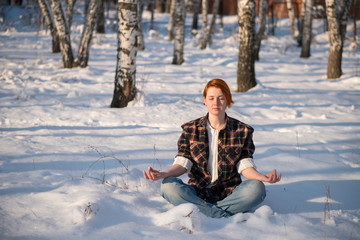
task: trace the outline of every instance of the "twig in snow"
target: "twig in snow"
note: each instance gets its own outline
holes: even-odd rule
[[[156,150],[155,143],[153,147],[154,160],[153,164],[153,168],[155,168],[155,161],[159,164],[160,170],[161,172],[162,167],[160,162],[156,156]]]
[[[84,214],[86,219],[90,218],[90,216],[93,211],[91,207],[91,203],[89,201],[88,204],[84,211]]]
[[[116,184],[117,185],[112,184],[108,181],[106,179],[106,172],[105,159],[109,158],[115,160],[115,166],[118,162],[121,167],[121,174],[124,175],[124,168],[127,174],[129,171],[129,159],[127,165],[124,164],[124,161],[118,158],[111,152],[111,155],[106,155],[100,152],[97,148],[93,146],[89,146],[89,148],[95,151],[99,154],[100,157],[90,165],[86,171],[82,176],[83,179],[85,176],[89,177],[91,176],[88,176],[89,171],[93,168],[94,165],[100,161],[104,162],[103,163],[103,174],[102,179],[92,177],[90,178],[96,179],[102,181],[103,184],[106,184],[111,186],[120,187]],[[128,189],[128,176],[126,180],[123,179],[123,188]],[[116,173],[117,171],[117,166],[116,168]],[[116,182],[117,183],[117,179]]]

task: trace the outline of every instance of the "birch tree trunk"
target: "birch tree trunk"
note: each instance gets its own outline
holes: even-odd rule
[[[208,11],[208,0],[202,0],[202,25],[201,32],[200,45],[200,49],[205,49],[207,44],[208,24],[208,19],[207,15]]]
[[[166,1],[165,4],[165,13],[169,13],[170,12],[171,2],[173,0],[164,0]]]
[[[294,12],[292,0],[286,0],[287,7],[289,20],[290,22],[290,26],[292,34],[293,39],[296,39],[296,35],[295,20],[295,14]]]
[[[98,1],[97,13],[97,17],[96,32],[101,34],[104,33],[105,33],[105,17],[104,8],[105,0],[98,0],[99,2]]]
[[[138,31],[137,48],[139,50],[144,50],[145,48],[144,38],[142,28],[142,15],[144,7],[144,0],[138,0],[138,19],[137,17],[138,25]]]
[[[306,0],[302,0],[301,5],[300,16],[299,29],[299,33],[297,37],[298,46],[302,46],[302,42],[303,32],[304,21],[306,5]]]
[[[216,23],[216,18],[219,6],[219,4],[220,0],[215,0],[213,7],[212,17],[210,23],[209,30],[208,28],[207,42],[208,42],[210,46],[212,42],[212,36],[214,31],[215,21]]]
[[[48,6],[45,0],[38,0],[38,3],[41,9],[41,11],[44,16],[48,27],[49,27],[52,38],[52,52],[55,53],[59,53],[60,51],[60,46],[59,37],[56,28],[53,23],[50,12],[49,11]]]
[[[156,10],[158,13],[162,13],[163,11],[163,0],[156,0]]]
[[[71,46],[70,35],[69,30],[67,26],[62,8],[59,0],[50,0],[51,9],[53,16],[55,25],[58,32],[60,44],[60,48],[62,56],[64,67],[65,68],[72,68],[73,66],[74,59],[72,50]]]
[[[138,30],[137,27],[137,8],[138,0],[118,0],[118,42],[117,63],[116,68],[113,99],[110,107],[122,108],[127,106],[127,104],[135,98],[136,92],[135,84],[136,78],[136,65],[137,43]]]
[[[239,42],[238,64],[237,67],[237,92],[245,92],[252,88],[252,87],[256,86],[255,71],[254,45],[255,35],[255,20],[256,0],[238,0],[238,10]]]
[[[200,8],[200,0],[193,0],[193,13],[192,30],[192,34],[195,35],[197,34],[198,28],[198,16]]]
[[[67,20],[68,28],[69,28],[69,32],[71,32],[72,20],[72,18],[74,6],[76,2],[76,0],[67,0],[66,16]]]
[[[90,4],[90,0],[84,0],[84,15],[85,13],[84,20],[84,25],[85,23],[85,19],[87,19],[87,15],[89,6]]]
[[[326,11],[328,26],[329,38],[330,44],[329,49],[329,53],[327,69],[327,79],[334,79],[339,78],[342,74],[342,55],[344,42],[345,38],[347,18],[348,18],[349,9],[351,2],[350,0],[326,0]]]
[[[175,1],[175,11],[174,16],[175,20],[174,43],[174,52],[172,64],[180,65],[184,62],[183,55],[184,48],[185,22],[185,4],[184,0],[172,0]]]
[[[348,18],[350,14],[350,8],[352,4],[352,0],[340,0],[340,4],[343,6],[341,8],[342,10],[340,14],[341,23],[340,27],[341,25],[340,31],[342,39],[342,41],[343,45],[345,40],[346,34],[346,29]],[[355,15],[354,16],[355,18]]]
[[[304,20],[303,25],[302,44],[302,48],[300,57],[303,58],[307,58],[311,56],[310,51],[311,46],[312,30],[312,7],[313,3],[311,2],[314,0],[303,0],[305,1],[305,5]]]
[[[91,0],[88,10],[88,13],[86,14],[87,18],[85,22],[86,23],[83,31],[82,36],[80,43],[78,55],[76,62],[74,64],[83,68],[84,68],[88,66],[88,62],[90,45],[93,33],[93,31],[95,24],[97,10],[97,6],[98,0]]]
[[[255,37],[254,54],[255,60],[259,60],[259,53],[261,45],[261,40],[263,39],[266,26],[266,16],[268,8],[268,0],[260,0],[259,13],[259,24],[258,29],[256,33]]]
[[[155,5],[154,1],[156,0],[148,0],[150,1],[151,9],[151,16],[150,25],[149,29],[152,30],[154,29],[154,14],[155,10],[154,12]]]
[[[175,10],[176,0],[169,0],[171,1],[170,8],[169,18],[168,29],[168,36],[170,41],[172,41],[174,38],[173,30],[174,22],[174,18]]]

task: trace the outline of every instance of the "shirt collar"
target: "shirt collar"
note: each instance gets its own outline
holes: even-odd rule
[[[226,123],[224,128],[220,130],[231,130],[233,126],[233,122],[231,118],[225,113],[225,119]],[[207,113],[204,117],[200,118],[199,125],[199,126],[203,127],[207,127],[208,123],[208,117],[209,113]]]

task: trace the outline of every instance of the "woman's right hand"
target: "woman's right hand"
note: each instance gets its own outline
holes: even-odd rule
[[[156,181],[158,180],[166,177],[166,173],[155,170],[150,167],[149,166],[147,172],[145,171],[143,171],[144,178],[145,178],[151,181]]]
[[[186,173],[186,168],[182,167],[181,165],[175,164],[168,169],[163,171],[159,171],[155,170],[150,167],[149,166],[147,172],[145,171],[143,171],[144,178],[145,178],[151,181],[157,181],[157,180],[172,176],[175,177],[177,177],[185,173]]]

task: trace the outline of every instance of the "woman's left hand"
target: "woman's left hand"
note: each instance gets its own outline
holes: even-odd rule
[[[246,178],[249,179],[253,179],[258,180],[263,182],[274,183],[279,182],[281,178],[281,173],[278,174],[277,176],[276,169],[275,169],[270,173],[264,175],[258,172],[255,168],[251,167],[244,169],[241,174]]]
[[[272,172],[264,175],[265,177],[264,181],[263,179],[264,182],[273,183],[279,182],[281,179],[281,173],[278,174],[280,175],[277,175],[276,170],[275,168]]]

